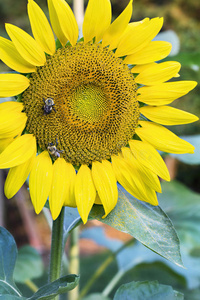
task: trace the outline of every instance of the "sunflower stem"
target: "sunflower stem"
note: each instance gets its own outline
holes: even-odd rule
[[[69,255],[69,273],[72,274],[79,274],[79,266],[80,262],[79,251],[79,243],[78,245],[79,239],[79,227],[77,227],[73,229],[70,235]],[[77,300],[79,296],[79,292],[78,285],[75,289],[71,290],[68,294],[68,300]]]
[[[51,248],[50,263],[49,282],[52,282],[60,278],[61,272],[61,265],[64,247],[64,216],[65,208],[62,208],[61,212],[57,219],[53,221],[52,233],[51,242]],[[55,300],[60,299],[57,297],[59,296],[55,297]]]

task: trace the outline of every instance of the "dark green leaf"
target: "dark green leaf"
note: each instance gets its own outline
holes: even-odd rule
[[[177,300],[177,299],[181,300],[185,299],[182,297],[184,296],[179,293],[173,291],[172,287],[160,284],[156,281],[148,282],[149,281],[146,281],[142,282],[133,282],[126,284],[122,285],[117,291],[114,297],[114,300],[129,299],[140,300]]]
[[[13,278],[13,273],[16,261],[17,253],[17,248],[13,237],[5,228],[1,227],[0,228],[0,294],[9,294],[13,295],[22,296],[21,295],[14,283]]]
[[[62,277],[59,279],[40,288],[32,297],[28,298],[30,300],[47,300],[54,299],[57,295],[65,293],[73,289],[78,285],[79,281],[79,276],[71,274],[72,275],[69,275]]]
[[[24,283],[26,280],[30,280],[41,276],[44,270],[44,268],[42,260],[40,255],[33,247],[27,246],[25,246],[19,249],[19,250],[17,259],[14,271],[14,280],[20,283]]]
[[[118,187],[119,195],[118,202],[115,208],[105,219],[100,219],[104,213],[102,206],[96,205],[93,208],[90,215],[91,218],[99,220],[119,230],[130,234],[147,247],[165,258],[171,261],[180,266],[182,266],[181,256],[180,255],[179,240],[176,233],[174,228],[169,218],[162,210],[159,206],[156,207],[138,200],[133,197],[120,186]]]
[[[111,299],[107,297],[102,295],[103,294],[97,293],[93,293],[95,294],[88,295],[88,296],[83,298],[82,300],[111,300]]]

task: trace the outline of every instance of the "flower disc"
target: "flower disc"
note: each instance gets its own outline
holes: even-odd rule
[[[136,97],[136,91],[137,87],[133,75],[127,65],[123,63],[122,59],[115,57],[114,53],[98,44],[86,44],[80,43],[75,46],[67,46],[58,50],[54,55],[48,58],[46,63],[43,67],[38,67],[36,72],[31,75],[29,88],[22,94],[22,99],[27,117],[27,130],[34,134],[39,145],[43,150],[47,149],[49,143],[55,143],[58,141],[57,150],[63,150],[63,156],[66,161],[76,165],[83,164],[90,164],[94,161],[100,161],[106,159],[110,159],[111,155],[119,153],[122,147],[127,145],[128,142],[132,137],[138,124],[139,112],[139,106]],[[47,98],[53,99],[54,104],[53,108],[49,114],[44,114],[44,103]]]

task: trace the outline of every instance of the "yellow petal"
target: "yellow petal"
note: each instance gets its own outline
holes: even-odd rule
[[[135,53],[131,55],[129,55],[125,58],[124,63],[129,64],[145,64],[160,60],[168,56],[171,50],[172,46],[169,42],[159,41],[151,41],[146,47]]]
[[[23,108],[23,103],[16,102],[12,101],[8,101],[0,104],[0,121],[1,119],[0,126],[0,139],[4,139],[5,143],[1,143],[5,145],[7,138],[9,140],[13,140],[13,136],[14,137],[21,134],[25,127],[26,122],[27,118],[25,114],[21,112]],[[2,146],[0,150],[3,150]]]
[[[110,0],[89,0],[87,8],[85,14],[83,25],[83,32],[84,42],[86,43],[90,41],[95,37],[96,37],[95,41],[98,42],[101,40],[105,32],[109,26],[111,22],[111,7]]]
[[[167,181],[170,181],[170,177],[169,172],[166,166],[164,161],[160,155],[153,146],[148,143],[142,141],[136,140],[130,140],[129,143],[132,152],[135,157],[138,161],[140,163],[154,172],[160,177]]]
[[[55,46],[55,41],[53,33],[48,21],[45,15],[41,9],[33,0],[29,0],[28,5],[28,13],[34,38],[36,40],[43,50],[45,52],[51,55],[53,55],[56,49]]]
[[[181,66],[180,63],[171,61],[166,62],[160,63],[148,68],[143,71],[136,77],[135,81],[138,83],[146,85],[156,85],[166,81],[170,79],[176,75],[179,71]]]
[[[131,194],[138,199],[152,204],[154,205],[158,205],[157,199],[155,191],[154,191],[146,185],[141,175],[136,166],[137,165],[129,164],[126,160],[119,156],[113,155],[112,158],[112,165],[117,179],[120,184]]]
[[[47,0],[48,2],[48,6],[50,19],[52,27],[62,46],[66,46],[64,45],[66,44],[68,39],[67,38],[64,34],[61,28],[59,21],[59,16],[58,16],[54,6],[54,1],[52,0]]]
[[[77,23],[73,13],[71,9],[67,3],[63,0],[48,0],[49,9],[52,26],[58,38],[63,46],[66,44],[66,43],[68,39],[73,47],[76,43],[78,38],[79,32]]]
[[[143,72],[145,70],[150,67],[154,67],[157,63],[153,62],[153,63],[146,64],[142,64],[134,66],[131,70],[131,72],[135,74]]]
[[[36,142],[35,137],[31,134],[26,134],[17,138],[10,144],[8,146],[0,155],[0,168],[4,169],[14,167],[21,164],[25,162],[35,153],[36,149]]]
[[[69,176],[68,175],[68,165],[64,159],[65,158],[59,158],[54,162],[53,167],[53,173],[52,184],[49,196],[49,200],[50,208],[53,220],[55,220],[59,215],[64,203],[69,195],[70,184],[68,181]]]
[[[132,165],[133,164],[137,169],[137,170],[140,174],[141,178],[143,178],[144,183],[150,187],[152,189],[160,193],[162,192],[160,182],[157,175],[138,161],[132,153],[130,149],[126,147],[122,148],[123,157],[130,163],[128,164]]]
[[[30,84],[29,79],[22,75],[18,74],[0,74],[0,97],[10,97],[15,96],[21,93],[28,88],[29,84]]]
[[[25,162],[24,163],[10,169],[8,173],[8,175],[5,182],[4,190],[5,194],[8,199],[12,198],[19,190],[22,186],[26,180],[32,168],[34,160],[35,160],[36,153],[34,153],[30,159],[29,159]]]
[[[65,184],[67,191],[67,195],[64,202],[64,206],[76,207],[75,194],[74,190],[76,177],[76,172],[72,164],[68,163],[66,163],[67,173],[67,175],[65,179]]]
[[[91,209],[95,201],[96,195],[96,191],[92,177],[91,171],[87,165],[81,165],[81,166],[76,177],[75,186],[75,196],[77,207],[77,208],[82,219],[84,224],[87,222],[88,216]]]
[[[27,119],[27,117],[25,113],[14,113],[13,111],[9,112],[1,111],[1,108],[0,111],[0,121],[1,119],[0,126],[0,138],[13,138],[22,133],[23,129],[24,130]]]
[[[21,113],[21,112],[23,109],[23,103],[21,102],[11,101],[7,101],[0,104],[0,112],[4,112],[5,113],[10,112]]]
[[[36,67],[30,64],[19,54],[12,41],[6,39],[2,37],[0,37],[0,59],[8,66],[12,69],[18,72],[23,73],[31,73],[36,71]]]
[[[128,26],[117,48],[115,55],[118,57],[132,54],[136,52],[137,52],[143,48],[157,35],[161,28],[163,24],[163,18],[154,18],[150,20],[146,19],[144,22],[139,23],[136,27],[134,23],[133,23]]]
[[[67,174],[65,178],[65,184],[67,191],[67,195],[66,197],[63,205],[65,206],[76,207],[76,203],[75,196],[74,188],[76,179],[76,172],[72,164],[66,162]]]
[[[9,144],[13,141],[13,138],[2,138],[4,139],[0,139],[0,154],[4,151]]]
[[[132,14],[132,4],[133,0],[130,0],[129,4],[127,6],[124,10],[114,21],[108,28],[105,32],[102,39],[102,43],[103,47],[110,45],[109,48],[111,50],[117,48],[117,47],[122,36],[131,18]]]
[[[118,197],[118,193],[116,181],[116,177],[115,176],[112,168],[107,163],[103,161],[102,163],[98,162],[93,162],[92,165],[92,177],[94,181],[95,186],[105,211],[105,215],[102,217],[104,218],[113,210],[117,202]]]
[[[171,107],[165,106],[153,107],[155,106],[145,106],[141,108],[140,107],[140,112],[147,118],[154,122],[164,125],[173,125],[186,124],[194,122],[200,119],[196,116],[190,113]]]
[[[47,151],[44,151],[36,157],[30,174],[29,182],[30,194],[33,205],[36,213],[39,214],[46,202],[49,194],[52,182],[53,171],[52,162],[50,157]]]
[[[5,26],[8,34],[13,42],[13,43],[17,50],[24,59],[31,64],[35,66],[42,66],[46,63],[46,58],[44,53],[42,49],[39,45],[31,36],[21,29],[14,25],[10,24],[6,24]]]
[[[141,124],[142,128],[137,128],[135,131],[138,136],[144,141],[151,144],[157,149],[161,151],[172,153],[194,153],[194,146],[184,140],[183,140],[170,131],[164,127],[155,123],[146,121],[140,121],[140,126]]]
[[[196,86],[198,84],[194,81],[179,81],[175,82],[160,83],[159,85],[146,87],[141,87],[138,91],[139,94],[137,98],[139,102],[140,101],[150,105],[163,105],[171,103],[171,102],[180,97],[186,94]]]

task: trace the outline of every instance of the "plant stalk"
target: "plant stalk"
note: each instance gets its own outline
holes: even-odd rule
[[[69,273],[72,274],[79,274],[79,266],[80,262],[79,251],[79,227],[77,227],[73,229],[70,235],[69,255]],[[68,300],[77,300],[79,296],[79,290],[78,285],[76,288],[68,292]]]
[[[51,248],[50,263],[49,282],[52,282],[60,278],[61,272],[61,265],[64,247],[64,214],[65,208],[63,207],[60,214],[57,219],[53,221],[52,233],[51,242]],[[58,300],[58,297],[54,298]]]

